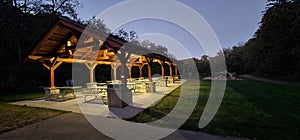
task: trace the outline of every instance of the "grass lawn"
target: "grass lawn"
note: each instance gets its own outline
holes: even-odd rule
[[[0,94],[0,134],[32,123],[49,118],[65,113],[65,111],[54,110],[50,109],[40,108],[34,107],[20,106],[8,104],[9,102],[16,101],[38,98],[44,96],[44,94],[40,92],[13,92],[9,93],[4,93]]]
[[[295,87],[268,83],[247,79],[240,81],[227,81],[227,85],[223,101],[214,119],[203,129],[199,129],[198,126],[201,114],[204,108],[209,95],[210,87],[210,81],[201,81],[201,83],[198,102],[193,113],[181,128],[182,129],[205,132],[210,134],[225,135],[239,137],[244,137],[252,139],[300,139],[300,94],[300,87]],[[180,94],[180,87],[170,94],[166,96],[157,104],[134,117],[129,121],[140,122],[150,122],[163,117],[172,110],[177,101],[178,97]],[[200,86],[198,85],[188,84],[191,86]]]

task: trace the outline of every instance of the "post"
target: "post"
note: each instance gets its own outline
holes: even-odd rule
[[[117,80],[117,69],[120,64],[117,62],[113,62],[112,64],[111,62],[111,67],[113,70],[113,79],[116,80]]]
[[[50,85],[51,89],[53,87],[55,87],[55,81],[54,83],[55,78],[53,77],[55,77],[54,73],[55,69],[57,69],[60,64],[61,66],[62,62],[57,62],[56,60],[54,61],[49,63],[45,62],[41,62],[42,65],[47,68],[50,72]]]
[[[164,78],[164,65],[162,63],[161,68],[162,74],[162,78]]]
[[[164,72],[164,61],[160,60],[161,61],[158,61],[161,66],[161,74],[163,79],[164,79],[164,75],[165,77]]]
[[[174,76],[172,74],[172,64],[169,64],[170,73],[170,77]]]
[[[113,68],[114,73],[113,71],[114,75],[114,80],[117,80],[117,67]]]
[[[127,77],[125,75],[126,72],[125,71],[126,66],[124,65],[127,65],[122,63],[121,66],[121,81],[124,86],[127,87]]]
[[[97,63],[96,62],[92,63],[89,63],[91,64],[85,63],[85,65],[90,71],[90,83],[93,83],[94,81],[94,70],[97,65]]]
[[[94,70],[93,69],[89,69],[90,71],[90,83],[93,83],[94,81]]]
[[[132,74],[131,71],[132,67],[129,65],[127,65],[128,69],[128,73],[129,75],[128,76],[130,80],[132,78]]]
[[[148,77],[149,81],[152,81],[151,74],[151,64],[148,64]]]
[[[152,73],[151,70],[152,65],[154,58],[150,57],[147,58],[146,56],[146,60],[148,64],[148,78],[150,82],[152,82],[151,73]]]
[[[53,67],[50,67],[50,86],[51,88],[55,87],[54,76],[54,71]]]
[[[141,66],[139,66],[140,77],[143,77],[142,69],[144,65],[143,63]]]
[[[121,67],[121,79],[122,83],[126,88],[127,86],[127,75],[128,73],[126,72],[127,68],[126,70],[126,65],[131,55],[131,53],[129,52],[125,52],[125,51],[121,49],[121,50],[118,51],[116,50],[115,49],[116,55],[120,63]]]

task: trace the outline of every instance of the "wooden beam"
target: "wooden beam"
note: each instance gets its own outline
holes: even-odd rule
[[[42,43],[43,43],[43,41],[47,40],[48,37],[58,29],[59,29],[59,27],[58,25],[57,27],[58,23],[55,23],[55,25],[53,25],[49,32],[46,33],[46,35],[44,35],[42,39],[41,38],[37,44],[35,44],[35,46],[32,50],[30,54],[31,54],[40,48]]]
[[[86,51],[86,55],[85,53],[81,58],[82,59],[86,58],[88,55],[92,53],[92,47],[86,47],[89,49],[87,53]]]
[[[58,62],[52,66],[53,71],[54,70],[58,68],[62,63],[63,62]]]
[[[49,54],[52,56],[53,56],[65,48],[66,48],[67,44],[67,42],[73,35],[74,34],[70,33],[66,36],[65,37],[67,38],[63,38],[65,39],[61,42],[60,43],[58,46],[61,46],[59,47],[54,49],[52,53]]]
[[[43,63],[41,63],[43,66],[49,70],[50,70],[50,68],[47,64]]]

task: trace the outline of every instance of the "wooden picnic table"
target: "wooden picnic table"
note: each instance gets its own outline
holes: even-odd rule
[[[61,94],[63,101],[64,99],[64,98],[68,93],[72,93],[74,97],[75,98],[76,98],[76,94],[74,93],[78,93],[81,88],[82,90],[82,87],[80,86],[65,86],[63,87],[55,87],[55,88],[60,90],[60,96]]]
[[[104,96],[104,97],[108,95],[106,95],[107,87],[108,86],[97,86],[93,87],[85,88],[83,91],[84,100],[86,101],[86,97],[89,96],[95,96],[95,100],[96,99],[100,96],[102,97]]]
[[[55,100],[59,98],[59,96],[62,96],[62,100],[66,100],[64,98],[68,93],[72,93],[75,99],[76,97],[75,93],[79,92],[80,91],[82,87],[80,86],[66,86],[64,87],[48,87],[44,88],[45,92],[45,100],[52,100],[53,95],[55,99]]]
[[[127,82],[127,86],[133,90],[135,93],[135,91],[137,88],[137,83],[135,82]]]

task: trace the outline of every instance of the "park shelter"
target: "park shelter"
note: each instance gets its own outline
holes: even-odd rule
[[[135,43],[129,42],[115,35],[109,34],[100,31],[92,30],[94,29],[62,17],[59,17],[53,24],[51,28],[42,36],[38,40],[34,45],[32,50],[28,54],[24,60],[26,62],[39,62],[50,71],[50,87],[55,87],[55,71],[62,63],[79,63],[85,65],[90,72],[90,82],[94,83],[94,70],[97,65],[110,65],[114,73],[114,80],[116,80],[116,70],[120,65],[122,69],[122,75],[126,75],[126,78],[131,77],[131,68],[136,65],[140,70],[140,75],[142,75],[142,69],[146,64],[148,67],[148,77],[151,82],[151,67],[152,63],[157,62],[161,65],[162,72],[161,74],[164,78],[164,64],[168,64],[170,68],[170,76],[172,76],[172,65],[175,69],[175,75],[178,75],[175,61],[168,58],[163,55],[157,54],[146,48],[142,47]],[[126,85],[126,79],[122,81]]]

